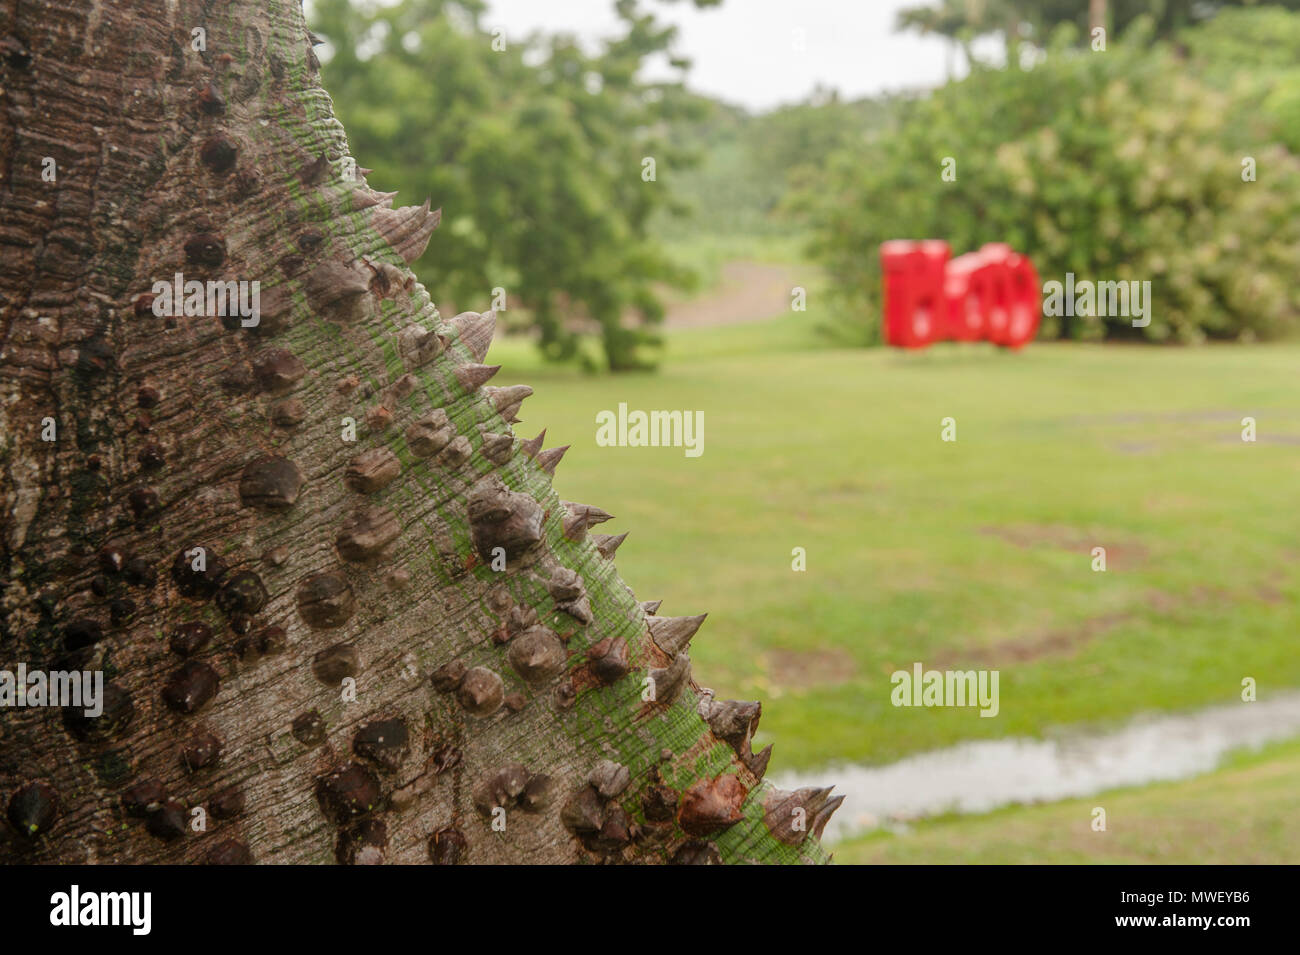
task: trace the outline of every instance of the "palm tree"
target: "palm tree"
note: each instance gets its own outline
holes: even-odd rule
[[[1107,28],[1108,20],[1108,5],[1107,0],[1090,0],[1089,9],[1089,20],[1090,32],[1099,28],[1103,29]]]
[[[1007,52],[1008,64],[1017,62],[1016,50],[1020,41],[1020,25],[1025,19],[1023,13],[1013,0],[940,0],[939,5],[907,8],[900,11],[896,21],[896,29],[943,36],[960,46],[970,69],[977,65],[973,50],[973,43],[976,38],[991,34],[1002,34]]]

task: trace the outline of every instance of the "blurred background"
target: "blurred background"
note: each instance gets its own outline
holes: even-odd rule
[[[721,697],[763,700],[760,743],[777,742],[768,775],[782,785],[835,780],[850,795],[830,835],[840,862],[1300,862],[1300,510],[1300,0],[1272,5],[1161,0],[722,0],[311,1],[306,6],[329,92],[371,186],[443,208],[442,224],[415,269],[445,315],[503,303],[490,361],[505,365],[494,383],[534,385],[519,431],[572,445],[556,479],[563,496],[614,512],[620,572],[641,599],[664,598],[663,614],[711,613],[692,650],[696,675]],[[941,344],[915,354],[880,347],[880,242],[893,238],[945,238],[958,254],[997,240],[1031,257],[1042,278],[1151,281],[1151,325],[1138,329],[1126,318],[1045,318],[1037,341],[1013,354],[982,343]],[[1001,711],[891,706],[890,674],[918,662],[935,669],[997,669]],[[688,459],[679,448],[599,448],[594,416],[619,406],[704,412],[704,455]],[[944,417],[956,419],[957,441],[939,441]]]

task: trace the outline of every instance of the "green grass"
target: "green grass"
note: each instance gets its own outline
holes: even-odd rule
[[[493,385],[525,381],[538,389],[521,410],[523,436],[546,426],[549,444],[573,444],[554,482],[563,498],[597,504],[618,517],[600,530],[632,533],[616,557],[622,575],[642,599],[663,597],[663,614],[711,613],[692,650],[696,679],[725,697],[763,699],[762,739],[777,742],[772,772],[844,761],[881,762],[966,739],[1038,734],[1050,725],[1118,722],[1139,711],[1187,708],[1237,699],[1242,677],[1255,677],[1262,695],[1299,684],[1300,512],[1293,504],[1300,465],[1300,346],[1171,348],[1037,343],[1014,355],[983,345],[947,345],[918,354],[819,347],[811,331],[816,309],[776,321],[671,333],[662,369],[654,374],[599,378],[540,365],[526,341],[499,342],[488,359],[506,364]],[[1000,669],[1001,714],[982,720],[974,710],[893,708],[888,674],[913,663]],[[705,454],[690,460],[677,448],[597,448],[594,415],[623,401],[633,409],[703,410]],[[1258,419],[1259,442],[1240,441],[1241,417]],[[1092,546],[1109,548],[1108,572],[1090,570]],[[940,442],[940,419],[956,417],[958,442]],[[791,571],[793,547],[807,548],[807,572]]]
[[[1246,756],[1239,756],[1218,771],[1191,779],[1134,789],[1125,789],[1047,805],[1009,808],[974,817],[950,817],[924,821],[903,834],[878,832],[833,846],[836,864],[1035,864],[1082,863],[1237,864],[1300,864],[1300,815],[1295,810],[1296,793],[1300,790],[1300,740]],[[1094,807],[1105,808],[1107,829],[1101,832],[1091,829]]]

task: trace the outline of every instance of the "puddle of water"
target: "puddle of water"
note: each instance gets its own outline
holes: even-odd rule
[[[829,823],[823,837],[829,843],[869,829],[896,824],[902,820],[946,812],[981,813],[1009,804],[1061,800],[1115,788],[1186,778],[1213,770],[1230,750],[1260,746],[1300,734],[1300,695],[1297,691],[1263,702],[1227,704],[1185,714],[1140,717],[1118,731],[1098,735],[1068,734],[1045,740],[1011,739],[972,742],[913,756],[889,765],[829,767],[810,774],[786,774],[772,781],[785,790],[836,783],[836,792],[846,794],[845,802]]]

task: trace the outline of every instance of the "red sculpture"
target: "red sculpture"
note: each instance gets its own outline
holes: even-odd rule
[[[1002,347],[1019,348],[1034,338],[1041,319],[1041,290],[1036,271],[1028,259],[1001,243],[985,244],[979,251],[952,258],[949,245],[943,240],[893,240],[882,243],[880,252],[884,282],[884,339],[888,345],[918,349],[940,340],[988,340]]]

